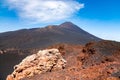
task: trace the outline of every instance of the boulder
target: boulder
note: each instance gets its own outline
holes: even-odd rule
[[[61,54],[58,49],[47,49],[45,50],[41,50],[37,52],[39,53],[33,54],[31,55],[26,57],[26,58],[22,60],[22,62],[17,65],[14,66],[14,72],[13,70],[12,74],[8,75],[7,80],[19,80],[25,77],[30,77],[36,75],[34,74],[39,74],[47,72],[50,72],[56,70],[64,69],[66,65],[66,60],[64,59],[63,58]]]

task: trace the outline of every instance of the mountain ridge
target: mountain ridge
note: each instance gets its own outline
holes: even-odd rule
[[[25,29],[9,32],[4,33],[0,33],[0,46],[4,46],[0,48],[12,47],[23,48],[21,47],[25,48],[27,47],[29,48],[30,46],[35,47],[41,47],[40,45],[44,46],[51,45],[57,43],[62,43],[79,44],[84,44],[90,41],[98,41],[102,39],[99,38],[94,36],[83,30],[77,26],[70,22],[65,22],[65,23],[58,25],[50,25],[43,28],[37,28],[29,29]]]

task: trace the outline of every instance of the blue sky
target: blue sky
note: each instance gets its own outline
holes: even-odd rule
[[[74,23],[86,31],[96,36],[104,39],[111,40],[120,41],[120,0],[45,0],[47,1],[43,0],[1,0],[0,3],[0,32],[3,32],[16,30],[26,28],[28,28],[43,27],[47,25],[54,24],[61,24],[61,23],[66,21],[70,21]]]

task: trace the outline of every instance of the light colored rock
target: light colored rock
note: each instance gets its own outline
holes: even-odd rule
[[[61,55],[61,54],[58,49],[45,49],[47,50],[42,50],[38,51],[38,53],[31,55],[22,60],[22,62],[15,66],[14,65],[14,70],[12,74],[7,77],[7,80],[20,80],[21,78],[33,76],[36,74],[42,74],[40,73],[50,72],[54,70],[64,69],[66,65],[66,60],[64,60],[62,56]]]
[[[3,54],[4,53],[1,49],[0,52],[0,54]]]

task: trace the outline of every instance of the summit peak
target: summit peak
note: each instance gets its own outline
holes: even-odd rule
[[[81,29],[76,25],[71,22],[65,22],[61,24],[60,23],[59,27],[64,28],[75,31],[77,31]]]

